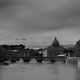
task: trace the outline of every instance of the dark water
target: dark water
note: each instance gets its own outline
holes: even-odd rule
[[[79,69],[76,68],[78,67],[71,65],[62,63],[48,64],[44,63],[44,64],[28,63],[30,64],[22,63],[18,63],[14,64],[10,64],[9,66],[0,66],[0,80],[80,80],[80,73]]]

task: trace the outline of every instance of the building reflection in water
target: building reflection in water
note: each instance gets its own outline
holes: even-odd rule
[[[76,73],[76,80],[80,80],[80,69],[79,66],[76,70],[75,75]]]
[[[51,64],[47,69],[50,74],[57,75],[59,74],[59,66],[57,64],[53,65],[55,64]]]
[[[0,80],[2,80],[3,73],[5,69],[5,66],[0,65]]]

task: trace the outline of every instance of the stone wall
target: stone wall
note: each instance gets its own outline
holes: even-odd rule
[[[78,61],[77,57],[67,57],[67,63],[77,65]]]

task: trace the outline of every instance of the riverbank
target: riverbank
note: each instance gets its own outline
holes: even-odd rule
[[[67,57],[67,63],[70,64],[77,65],[78,64],[78,60],[77,57]]]

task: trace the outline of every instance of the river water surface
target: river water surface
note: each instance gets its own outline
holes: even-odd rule
[[[78,70],[76,66],[68,64],[60,63],[51,64],[43,63],[45,64],[30,63],[26,64],[28,63],[14,63],[16,64],[11,64],[8,66],[0,66],[0,80],[80,80],[80,71],[79,68]]]

